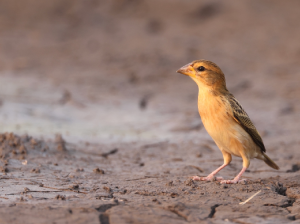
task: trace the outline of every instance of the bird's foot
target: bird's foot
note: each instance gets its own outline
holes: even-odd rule
[[[218,177],[210,176],[210,175],[206,177],[193,176],[192,179],[192,180],[199,181],[216,181],[223,180],[223,177]]]
[[[238,179],[235,179],[231,180],[223,180],[219,182],[222,184],[231,184],[244,183],[248,180],[244,179],[240,180]]]

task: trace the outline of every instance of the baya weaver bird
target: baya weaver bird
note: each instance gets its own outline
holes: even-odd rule
[[[226,88],[225,76],[221,70],[215,63],[205,60],[197,60],[180,68],[177,72],[191,77],[197,84],[199,89],[198,98],[198,110],[205,128],[223,154],[224,164],[210,174],[206,177],[193,176],[193,180],[197,180],[210,181],[215,179],[221,181],[221,183],[238,183],[242,175],[250,165],[250,159],[255,158],[262,160],[268,165],[276,170],[280,168],[265,154],[266,150],[261,137],[256,128],[245,111],[236,99]],[[225,180],[221,177],[214,178],[216,174],[230,163],[232,159],[232,155],[242,157],[243,161],[243,167],[239,174],[232,180]]]

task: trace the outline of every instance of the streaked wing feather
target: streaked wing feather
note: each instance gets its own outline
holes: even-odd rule
[[[256,129],[256,128],[252,122],[247,114],[242,107],[234,97],[232,94],[229,99],[233,112],[234,118],[243,128],[251,137],[257,146],[259,146],[262,152],[266,152],[266,150],[263,142],[261,137]]]

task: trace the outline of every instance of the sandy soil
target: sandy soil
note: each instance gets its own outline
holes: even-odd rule
[[[265,0],[225,1],[136,0],[88,1],[59,0],[48,1],[29,0],[25,1],[0,1],[0,133],[0,171],[0,223],[244,223],[300,223],[300,142],[299,138],[300,56],[299,1],[269,1]],[[273,170],[259,160],[253,160],[245,176],[247,182],[234,185],[221,185],[217,182],[196,182],[189,180],[192,175],[205,176],[224,162],[221,153],[204,129],[197,111],[197,86],[187,77],[174,73],[178,68],[190,61],[203,58],[216,62],[225,73],[228,88],[242,104],[262,135],[268,154],[280,167],[279,171]],[[241,158],[233,158],[231,165],[219,174],[226,178],[233,178],[242,168]],[[239,204],[258,192],[257,196],[243,205]]]

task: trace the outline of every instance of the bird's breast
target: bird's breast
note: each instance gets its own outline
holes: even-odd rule
[[[208,96],[202,97],[204,96],[199,95],[198,101],[198,105],[199,113],[201,117],[203,123],[207,131],[214,139],[218,137],[216,136],[222,135],[222,132],[227,131],[225,132],[231,131],[234,120],[233,122],[232,116],[230,116],[230,109],[226,99],[222,99],[221,97],[215,96]]]
[[[217,142],[225,141],[225,137],[229,135],[234,131],[233,126],[233,122],[225,105],[220,102],[208,102],[207,104],[203,105],[204,104],[199,104],[199,111],[203,124],[207,131],[213,139]]]

